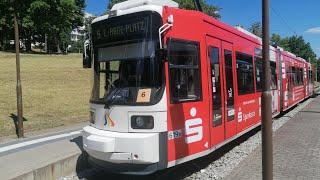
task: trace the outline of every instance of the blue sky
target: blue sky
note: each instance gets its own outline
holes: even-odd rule
[[[270,18],[271,22],[270,27],[271,33],[278,33],[283,37],[297,34],[298,35],[302,35],[306,41],[311,43],[312,47],[318,56],[320,57],[320,14],[318,10],[320,6],[320,0],[271,0]],[[222,17],[221,20],[226,23],[233,26],[239,24],[247,28],[254,22],[261,20],[261,0],[207,0],[208,3],[216,5],[222,8],[220,12]],[[109,0],[86,0],[87,5],[86,10],[88,12],[97,15],[101,15],[105,10]]]

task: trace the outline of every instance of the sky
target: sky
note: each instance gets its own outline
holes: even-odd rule
[[[303,36],[306,41],[311,43],[312,48],[319,58],[320,56],[320,12],[319,14],[320,0],[270,0],[270,32],[279,34],[283,37],[295,35]],[[233,26],[237,25],[241,25],[247,28],[254,22],[261,21],[261,0],[206,0],[207,3],[218,6],[222,8],[220,12],[221,17],[221,21]],[[100,15],[105,12],[109,0],[86,0],[87,6],[85,10],[91,14]]]

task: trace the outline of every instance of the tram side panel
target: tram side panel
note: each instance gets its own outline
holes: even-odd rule
[[[303,79],[303,72],[304,62],[298,59],[294,59],[294,64],[293,71],[294,81],[293,104],[291,105],[295,105],[302,101],[305,97],[305,87]]]
[[[237,34],[220,22],[210,21],[206,21],[207,27],[207,32],[204,34],[210,34],[210,36],[220,39],[222,41],[228,42],[232,44],[232,52],[233,56],[232,60],[234,65],[233,68],[234,94],[235,98],[234,111],[234,121],[236,121],[236,125],[237,133],[240,133],[247,129],[252,127],[260,122],[261,117],[261,112],[259,106],[261,106],[261,91],[257,91],[257,87],[256,82],[257,73],[255,67],[256,64],[255,59],[255,49],[259,49],[260,47],[259,41],[254,41],[257,39],[251,39],[244,35],[240,33]],[[226,89],[224,94],[230,94]],[[225,49],[222,49],[222,56]],[[229,75],[226,80],[230,80]],[[225,140],[226,140],[231,137],[226,137]],[[230,113],[226,113],[227,116]],[[211,138],[215,138],[213,135]],[[214,147],[217,144],[213,144]]]
[[[309,63],[307,63],[307,93],[306,93],[308,98],[309,97],[313,94],[314,89],[313,80],[312,76],[313,78],[313,66]]]
[[[308,88],[309,90],[308,83],[308,77],[307,79],[308,75],[307,77],[308,64],[309,63],[305,62],[303,64],[303,77],[304,93],[304,98],[302,99],[306,99],[308,96],[308,90],[309,92]]]
[[[289,108],[289,106],[292,94],[291,74],[289,66],[288,58],[289,57],[284,54],[281,55],[282,59],[282,91],[283,91],[282,93],[284,97],[283,98],[283,110],[285,110]]]
[[[244,38],[246,35],[239,36],[236,30],[222,23],[202,15],[196,12],[192,13],[182,10],[168,8],[164,10],[164,22],[171,13],[174,17],[174,25],[165,36],[169,48],[168,61],[166,67],[168,106],[168,167],[205,155],[213,150],[218,146],[226,142],[229,138],[233,138],[236,134],[256,125],[260,120],[259,111],[260,95],[256,90],[254,66],[254,49],[260,46],[258,42],[256,42],[248,37]],[[220,57],[224,63],[224,50],[230,50],[232,54],[232,58],[234,83],[234,112],[226,106],[223,109],[225,117],[234,114],[232,122],[236,122],[235,125],[229,126],[221,126],[225,131],[216,131],[212,124],[212,111],[211,106],[212,90],[210,65],[207,57],[206,34],[210,34],[221,41],[221,45],[215,44],[221,48]],[[176,53],[177,57],[174,57],[170,41],[176,41],[183,44],[187,43],[189,47],[195,45],[199,45],[200,79],[194,79],[194,82],[201,82],[201,99],[176,102],[171,93],[177,91],[174,86],[175,77],[172,65],[174,58],[183,57],[183,54]],[[230,89],[224,88],[221,93],[223,95],[229,94]],[[222,137],[222,141],[216,144],[211,140]],[[188,31],[190,23],[198,30]],[[231,133],[230,137],[225,135],[228,133],[228,127]],[[227,125],[229,122],[226,117],[224,123]],[[204,18],[207,23],[199,20]],[[227,76],[224,85],[229,80]],[[222,98],[227,103],[227,95],[226,98]],[[187,57],[183,59],[188,59],[193,57]],[[176,48],[179,49],[188,49],[186,48]],[[188,18],[185,17],[188,12]],[[222,74],[226,73],[221,71]]]
[[[256,78],[255,66],[254,57],[254,50],[258,45],[253,45],[249,42],[245,42],[248,44],[236,44],[236,60],[237,92],[236,96],[237,98],[237,107],[238,112],[237,116],[238,124],[238,133],[239,133],[248,128],[258,123],[261,115],[261,111],[259,111],[259,107],[261,107],[261,92],[257,92],[257,84],[255,80]]]
[[[233,64],[234,97],[235,101],[234,108],[234,117],[233,121],[237,122],[235,128],[237,129],[237,133],[240,133],[249,128],[255,125],[260,122],[260,117],[259,106],[261,106],[261,92],[256,91],[256,84],[255,80],[256,76],[255,67],[255,55],[254,50],[260,47],[260,43],[251,39],[242,34],[240,35],[233,32],[222,24],[220,22],[205,20],[207,27],[207,32],[205,33],[222,41],[228,42],[232,44]],[[223,55],[225,49],[223,47],[221,55]],[[230,80],[230,76],[226,77],[226,81]],[[230,94],[227,90],[222,94]],[[225,140],[226,140],[232,137],[226,137]],[[227,115],[230,113],[226,113],[226,117]],[[214,147],[217,144],[213,144]],[[210,138],[215,138],[214,136]]]
[[[305,98],[305,89],[303,76],[303,72],[304,62],[289,54],[285,52],[282,52],[283,61],[282,62],[282,78],[283,96],[284,94],[283,103],[283,109],[284,111],[290,108],[295,105],[301,101]]]
[[[168,167],[176,165],[204,155],[210,147],[210,137],[209,104],[208,79],[206,57],[206,51],[204,39],[201,35],[202,25],[198,13],[191,13],[185,10],[170,8],[165,8],[163,14],[163,20],[165,23],[169,15],[173,15],[174,19],[174,26],[166,33],[165,38],[168,50],[168,62],[165,63],[166,75],[166,85],[168,101],[168,142],[167,150],[168,154]],[[197,31],[188,30],[191,23],[193,27],[197,27]],[[185,17],[188,13],[188,18]]]
[[[296,98],[294,103],[297,104],[305,99],[305,94],[306,88],[305,90],[306,84],[304,78],[304,64],[307,62],[300,60],[302,59],[296,59],[296,83],[295,94],[295,98]]]
[[[210,152],[217,146],[225,142],[236,135],[226,136],[227,132],[226,125],[228,121],[226,117],[229,115],[229,108],[223,105],[220,107],[222,112],[221,116],[225,117],[222,124],[224,129],[217,131],[213,125],[214,115],[213,95],[214,83],[217,79],[213,79],[212,70],[208,56],[208,43],[206,40],[209,35],[212,40],[212,44],[219,49],[219,70],[221,75],[225,75],[225,70],[223,67],[225,62],[224,51],[224,43],[229,44],[227,50],[230,50],[232,54],[234,89],[234,109],[231,114],[235,114],[233,119],[237,124],[231,127],[236,129],[236,133],[240,133],[258,124],[261,120],[261,92],[257,88],[256,56],[255,51],[256,48],[261,48],[261,44],[253,40],[238,32],[234,32],[231,28],[218,21],[205,18],[195,12],[191,13],[184,10],[180,10],[167,8],[164,12],[164,22],[169,15],[173,14],[175,19],[175,24],[165,36],[169,50],[169,61],[166,65],[168,108],[168,161],[170,166],[202,156]],[[289,53],[278,51],[279,57],[273,48],[270,53],[270,64],[272,76],[271,88],[272,96],[272,112],[274,116],[280,112],[280,100],[282,100],[283,110],[287,110],[305,98],[306,94],[305,86],[306,76],[303,72],[305,67],[303,62]],[[172,81],[181,81],[181,77],[177,79],[172,70],[178,66],[172,67],[176,58],[185,56],[178,52],[173,53],[171,43],[181,45],[180,49],[185,45],[184,49],[188,49],[187,46],[192,46],[200,51],[190,57],[185,57],[180,60],[196,58],[199,66],[199,79],[193,79],[193,82],[200,81],[200,97],[197,99],[185,99],[181,101],[175,99],[173,92],[180,90]],[[225,87],[229,78],[221,79],[222,86],[225,86],[221,90],[222,97],[220,97],[223,104],[228,103],[225,94],[229,94],[229,89]],[[191,23],[198,30],[190,31],[186,30]],[[188,19],[185,18],[188,12]],[[214,141],[217,137],[219,141]]]

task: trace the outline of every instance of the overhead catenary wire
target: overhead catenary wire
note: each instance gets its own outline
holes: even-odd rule
[[[293,27],[289,25],[288,21],[282,16],[281,16],[280,12],[279,14],[277,10],[276,12],[276,9],[271,6],[270,7],[271,9],[276,16],[278,16],[281,21],[283,21],[283,22],[287,27],[290,31],[293,31],[291,32],[295,35],[297,35],[297,33]]]

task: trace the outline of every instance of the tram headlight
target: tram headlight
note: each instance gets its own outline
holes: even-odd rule
[[[131,125],[132,129],[153,129],[154,127],[154,118],[151,116],[132,116],[131,119]]]

